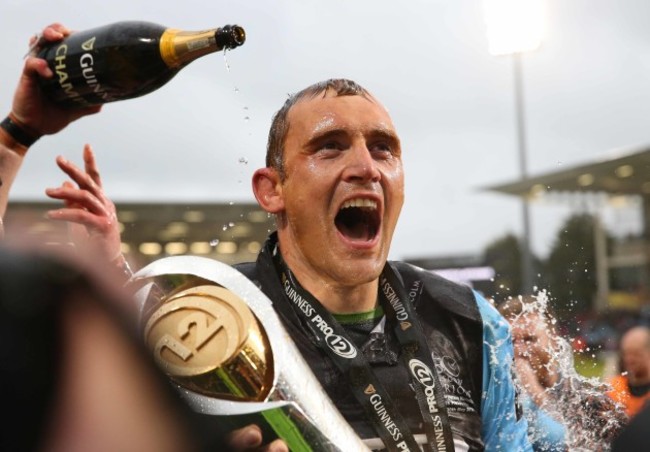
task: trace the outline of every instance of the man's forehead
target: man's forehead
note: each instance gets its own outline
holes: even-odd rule
[[[321,129],[338,123],[353,122],[357,120],[371,120],[381,125],[382,128],[393,129],[393,124],[389,114],[382,104],[375,98],[370,95],[337,95],[335,91],[330,90],[320,93],[313,97],[309,96],[299,100],[292,106],[288,113],[289,126],[300,124],[304,127]],[[359,114],[363,112],[363,118]]]
[[[621,342],[621,347],[629,349],[644,348],[648,341],[648,336],[647,332],[643,331],[635,330],[627,333],[623,338]]]

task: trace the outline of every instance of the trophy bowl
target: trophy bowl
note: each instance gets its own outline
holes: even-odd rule
[[[369,450],[335,407],[303,358],[281,322],[270,301],[255,284],[237,270],[216,260],[194,256],[173,256],[157,260],[138,271],[128,283],[134,291],[145,343],[159,365],[194,410],[204,415],[215,416],[215,423],[236,429],[255,421],[263,429],[284,440],[292,451],[360,451]]]

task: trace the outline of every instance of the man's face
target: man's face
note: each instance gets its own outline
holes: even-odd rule
[[[647,339],[645,336],[637,335],[630,335],[632,336],[625,337],[621,345],[621,353],[624,369],[637,378],[650,378],[650,352],[645,344]]]
[[[324,95],[303,99],[291,108],[288,115],[289,127],[284,146],[285,179],[280,186],[283,203],[279,233],[281,251],[290,263],[327,284],[351,286],[372,281],[378,277],[386,261],[391,240],[403,202],[403,174],[400,143],[388,113],[375,99],[361,96],[336,96],[331,91]]]
[[[550,338],[548,328],[542,318],[537,313],[521,313],[517,319],[511,322],[513,343],[515,354],[517,358],[528,360],[533,369],[537,371],[541,367],[546,365],[552,360],[553,345]]]

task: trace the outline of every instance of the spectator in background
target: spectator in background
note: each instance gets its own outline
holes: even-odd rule
[[[643,326],[637,326],[628,330],[621,338],[619,347],[623,373],[611,379],[612,390],[608,394],[612,399],[624,405],[627,415],[631,417],[636,415],[640,411],[650,398],[650,328]]]
[[[536,297],[528,296],[512,298],[498,305],[498,310],[511,324],[515,355],[515,371],[521,391],[522,406],[529,425],[529,436],[535,451],[552,452],[574,450],[599,450],[610,443],[627,421],[621,406],[614,403],[607,397],[605,386],[596,384],[579,376],[574,370],[572,349],[568,342],[558,335],[554,327],[554,317],[548,312],[546,294],[541,294]]]

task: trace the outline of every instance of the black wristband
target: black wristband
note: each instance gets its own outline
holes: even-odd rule
[[[36,142],[41,136],[35,136],[27,130],[11,117],[11,113],[10,115],[0,122],[0,127],[4,129],[9,135],[12,138],[18,143],[28,148]]]

